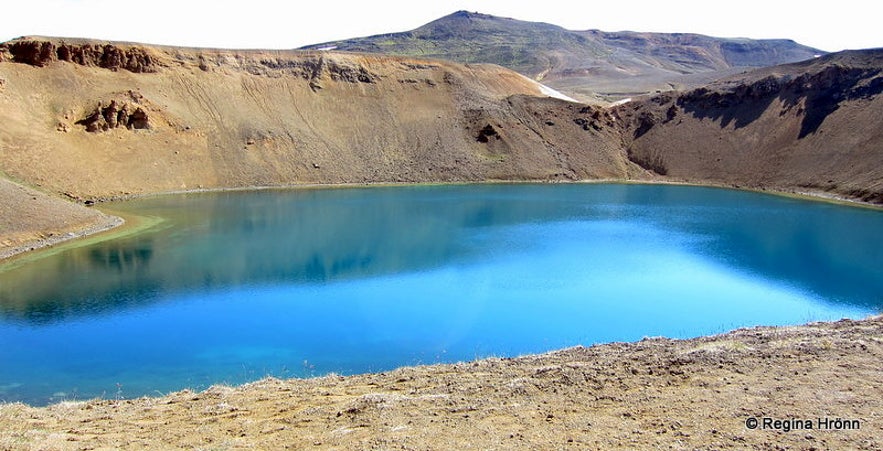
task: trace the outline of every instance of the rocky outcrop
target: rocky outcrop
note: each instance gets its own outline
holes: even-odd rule
[[[593,131],[597,132],[610,127],[614,126],[614,118],[606,111],[597,107],[588,106],[580,108],[579,112],[579,116],[571,120],[585,131]]]
[[[833,64],[799,74],[789,73],[777,73],[745,79],[726,80],[683,93],[664,93],[636,102],[630,102],[614,109],[617,115],[624,118],[635,139],[640,138],[656,125],[668,123],[681,111],[699,119],[710,119],[725,128],[731,125],[736,129],[746,127],[758,119],[777,100],[783,104],[782,117],[796,107],[795,114],[801,118],[800,139],[816,132],[823,121],[843,103],[862,99],[869,100],[883,92],[883,69],[876,67],[861,67]]]
[[[118,99],[113,99],[109,101],[99,101],[98,106],[82,119],[75,123],[84,127],[87,132],[97,133],[117,128],[125,128],[130,130],[151,128],[150,118],[147,111],[147,107],[138,102],[143,100],[143,96],[130,91],[126,100]]]
[[[373,83],[377,80],[378,76],[369,72],[364,66],[345,64],[325,58],[325,56],[320,54],[317,59],[303,61],[302,64],[305,70],[302,76],[310,79],[310,86],[315,92],[323,88],[321,83],[323,79],[329,79],[333,81],[340,81],[350,83]],[[267,61],[262,61],[262,64],[267,65]]]
[[[611,109],[624,133],[627,156],[633,162],[648,170],[673,179],[805,192],[823,192],[877,204],[883,197],[883,170],[871,161],[883,159],[883,49],[832,54],[806,62],[764,69],[726,79],[684,93],[672,92],[635,100]]]
[[[696,117],[721,119],[721,126],[725,127],[733,122],[736,128],[744,127],[757,119],[764,108],[745,108],[746,104],[767,106],[777,99],[782,100],[787,111],[797,106],[803,118],[799,138],[815,133],[826,117],[839,108],[840,103],[861,99],[869,99],[883,92],[883,71],[878,68],[858,68],[831,65],[815,73],[806,73],[795,77],[791,75],[771,75],[750,83],[732,86],[699,88],[681,96],[677,105]]]
[[[193,63],[204,72],[229,69],[241,70],[253,75],[273,78],[294,77],[308,80],[311,88],[314,92],[323,89],[323,83],[328,81],[350,83],[375,83],[383,77],[352,58],[338,58],[334,55],[323,52],[307,52],[294,59],[290,54],[284,55],[269,52],[259,55],[252,55],[235,52],[221,52],[208,50],[199,52],[196,56],[181,52],[174,55],[176,61]]]
[[[81,40],[62,40],[54,38],[22,38],[0,44],[0,62],[7,61],[43,67],[55,62],[66,62],[91,67],[98,67],[114,71],[124,70],[134,73],[155,73],[161,67],[171,65],[192,64],[204,72],[219,70],[241,70],[253,75],[275,78],[292,76],[308,80],[313,91],[319,91],[327,81],[351,83],[376,83],[382,76],[353,59],[339,58],[324,52],[306,52],[295,59],[288,54],[269,52],[253,54],[234,51],[199,50],[195,52],[180,48],[164,48],[167,52],[156,52],[142,46]]]
[[[87,66],[93,66],[108,69],[113,71],[124,70],[135,73],[145,73],[156,72],[157,68],[156,62],[144,48],[133,46],[129,47],[108,43],[104,44],[96,43],[73,44],[62,41],[57,43],[49,40],[31,39],[23,38],[0,45],[0,53],[5,54],[2,60],[8,59],[15,62],[41,67],[56,61],[62,61]]]
[[[488,143],[492,139],[502,139],[497,131],[492,125],[488,124],[480,130],[476,137],[476,141],[482,143]]]

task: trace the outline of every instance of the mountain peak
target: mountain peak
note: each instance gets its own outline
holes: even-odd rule
[[[462,63],[491,63],[506,67],[582,101],[612,100],[665,90],[698,86],[746,67],[762,67],[809,59],[824,52],[800,45],[790,40],[725,39],[694,34],[630,32],[574,31],[552,24],[525,21],[463,10],[459,10],[410,31],[331,42],[304,47],[310,49],[333,46],[340,50],[449,60]]]
[[[466,10],[460,10],[446,16],[442,17],[442,19],[447,18],[466,18],[480,16],[493,17],[491,16],[484,15],[477,12],[470,12]]]

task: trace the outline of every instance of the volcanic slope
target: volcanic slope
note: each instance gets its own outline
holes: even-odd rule
[[[661,90],[694,88],[745,68],[762,67],[805,60],[825,52],[785,39],[754,40],[743,38],[718,38],[694,34],[674,33],[606,32],[597,30],[573,31],[551,24],[523,21],[464,11],[459,11],[410,31],[328,42],[304,47],[305,49],[334,48],[341,50],[443,59],[465,63],[492,63],[507,67],[556,89],[581,101],[594,102],[619,99]]]
[[[508,180],[638,179],[649,173],[627,159],[613,118],[602,109],[546,97],[540,84],[510,70],[491,65],[470,65],[387,56],[311,51],[236,51],[161,47],[71,39],[24,38],[0,44],[0,169],[8,178],[38,190],[82,202],[141,194],[184,190],[323,183],[430,182]],[[12,198],[3,198],[3,209],[14,215],[31,207]],[[12,229],[0,231],[0,242],[11,242]],[[592,119],[594,127],[580,125]]]
[[[812,193],[824,193],[879,204],[883,203],[883,105],[883,49],[842,52],[803,62],[762,69],[721,80],[707,86],[683,93],[664,93],[615,107],[614,114],[628,130],[627,151],[631,160],[671,180],[719,184]]]
[[[588,132],[569,118],[595,115],[607,122],[602,109],[546,98],[539,84],[504,68],[488,65],[468,65],[394,57],[326,52],[284,52],[199,50],[49,39],[25,39],[4,44],[0,73],[0,119],[5,125],[0,131],[0,166],[9,176],[42,189],[85,199],[188,189],[317,183],[411,182],[528,179],[624,178],[642,170],[625,159],[619,133],[611,126]]]

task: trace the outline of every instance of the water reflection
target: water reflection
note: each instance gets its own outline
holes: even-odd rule
[[[170,293],[195,292],[238,286],[283,283],[310,284],[425,271],[442,266],[464,265],[483,259],[488,250],[471,245],[476,230],[495,231],[512,225],[569,221],[621,221],[647,225],[700,238],[694,252],[727,265],[810,292],[825,300],[879,309],[883,290],[883,248],[877,236],[883,225],[881,212],[725,190],[669,186],[600,185],[505,185],[276,191],[172,196],[134,201],[119,205],[119,209],[167,218],[166,227],[130,237],[63,252],[0,274],[0,316],[6,321],[43,324],[150,304]],[[496,253],[518,252],[517,248],[491,250]]]
[[[127,247],[118,245],[114,246],[106,246],[89,248],[89,258],[93,267],[108,271],[120,273],[127,272],[136,271],[140,268],[146,268],[153,254],[152,241],[147,239],[145,243],[138,243],[138,246]]]
[[[840,302],[876,310],[883,308],[883,246],[876,237],[883,228],[883,212],[875,210],[721,189],[691,189],[687,187],[671,187],[678,189],[655,190],[645,187],[634,191],[628,201],[629,205],[646,208],[653,206],[664,209],[654,216],[654,221],[664,227],[708,238],[696,252],[759,277],[777,281],[831,302]]]
[[[477,257],[462,237],[471,228],[560,218],[561,206],[546,203],[541,199],[524,202],[509,196],[484,198],[479,192],[462,196],[444,189],[440,197],[430,189],[415,188],[398,190],[390,189],[232,193],[176,196],[130,202],[119,207],[168,218],[164,228],[137,236],[72,250],[0,274],[0,311],[6,319],[40,323],[150,302],[160,293],[214,289],[239,285],[281,282],[314,283],[423,270]]]

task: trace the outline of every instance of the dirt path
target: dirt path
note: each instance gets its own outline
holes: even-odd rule
[[[883,450],[883,316],[857,321],[846,320],[798,327],[743,329],[722,335],[681,341],[661,339],[569,349],[544,355],[409,368],[378,374],[285,381],[268,379],[237,388],[214,387],[202,393],[185,391],[158,398],[63,403],[45,408],[33,408],[20,404],[0,405],[0,450],[57,449],[527,449],[842,449]],[[759,420],[757,430],[746,427],[753,419]]]

